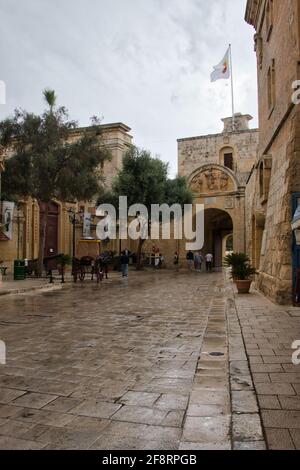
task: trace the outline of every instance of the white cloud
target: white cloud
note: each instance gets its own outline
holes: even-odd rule
[[[25,2],[0,0],[1,29],[0,34],[1,79],[7,83],[7,105],[0,107],[0,118],[12,112],[15,106],[38,112],[44,108],[40,92],[48,85],[57,91],[60,103],[69,108],[72,118],[78,119],[81,125],[88,125],[90,116],[96,114],[104,116],[105,122],[122,121],[130,126],[137,144],[149,149],[170,163],[173,175],[177,166],[177,138],[221,131],[221,118],[231,113],[231,106],[229,82],[210,83],[209,78],[213,65],[219,63],[230,41],[233,46],[236,99],[236,111],[246,112],[256,116],[256,66],[253,48],[253,30],[244,22],[245,0],[121,0],[29,0]]]

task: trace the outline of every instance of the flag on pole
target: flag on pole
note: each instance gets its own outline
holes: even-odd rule
[[[231,74],[230,71],[230,49],[229,47],[223,59],[218,65],[214,66],[214,70],[211,74],[211,82],[214,82],[221,79],[229,79]]]

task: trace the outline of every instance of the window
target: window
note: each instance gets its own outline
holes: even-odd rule
[[[257,59],[259,68],[261,69],[263,64],[263,40],[261,36],[262,35],[256,34],[255,37],[255,51],[257,55]]]
[[[228,252],[232,252],[233,250],[233,235],[229,235],[227,238],[226,243],[226,251]]]
[[[224,166],[230,169],[231,170],[233,170],[233,154],[231,153],[225,153],[224,156]]]
[[[259,171],[259,180],[260,194],[260,198],[262,198],[264,194],[264,165],[263,160],[260,164]]]
[[[259,183],[260,197],[260,201],[261,203],[265,203],[268,199],[270,184],[272,165],[272,157],[270,156],[264,156],[261,161],[259,165]]]
[[[220,165],[224,166],[229,169],[233,171],[234,171],[234,151],[232,147],[225,147],[220,150],[220,155],[219,159]]]
[[[273,28],[273,0],[268,0],[266,6],[266,27],[267,41],[269,41]]]
[[[268,105],[270,113],[272,112],[275,106],[276,102],[276,78],[275,63],[275,59],[272,59],[272,62],[270,68],[269,66],[267,81],[268,79]]]

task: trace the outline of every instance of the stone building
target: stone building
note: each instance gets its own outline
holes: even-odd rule
[[[12,228],[12,239],[8,239],[0,230],[0,260],[6,266],[11,267],[14,259],[36,259],[38,255],[39,245],[39,232],[40,212],[38,204],[30,198],[29,198],[19,204],[14,210]],[[45,256],[50,256],[59,253],[72,254],[72,245],[73,241],[72,226],[70,222],[68,210],[80,211],[95,213],[95,205],[93,202],[87,203],[65,203],[58,201],[52,201],[49,205],[49,211],[46,236]],[[111,161],[105,163],[102,170],[105,180],[105,185],[109,188],[118,171],[122,166],[123,155],[132,143],[132,137],[129,133],[131,129],[127,126],[121,123],[101,125],[102,133],[102,143],[110,149],[112,157]],[[80,242],[82,235],[82,224],[79,224],[76,236],[77,241],[76,244],[77,253],[84,255],[86,250]],[[70,132],[70,140],[77,140],[85,129],[80,128]],[[94,250],[99,249],[95,245]]]
[[[291,222],[297,206],[300,202],[300,108],[292,101],[293,82],[300,79],[299,57],[300,53],[300,4],[298,0],[248,0],[245,20],[256,29],[255,40],[255,47],[257,58],[259,115],[259,125],[260,131],[258,156],[246,188],[247,209],[246,214],[247,249],[255,266],[259,269],[258,286],[265,294],[278,303],[291,303],[293,289],[297,287],[297,271],[300,267],[300,248],[296,243],[291,227]]]
[[[256,158],[259,130],[249,128],[249,121],[253,118],[248,115],[236,114],[234,121],[234,130],[232,117],[223,119],[224,128],[222,133],[197,137],[178,139],[178,161],[179,175],[187,178],[195,197],[195,203],[205,204],[205,237],[204,254],[211,251],[214,255],[216,267],[222,266],[222,260],[227,249],[233,249],[240,252],[245,251],[246,242],[245,223],[245,198],[246,184]]]

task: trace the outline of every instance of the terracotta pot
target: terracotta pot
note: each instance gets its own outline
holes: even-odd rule
[[[241,280],[235,279],[234,281],[238,290],[238,293],[241,294],[247,294],[249,293],[252,282],[252,280]]]

